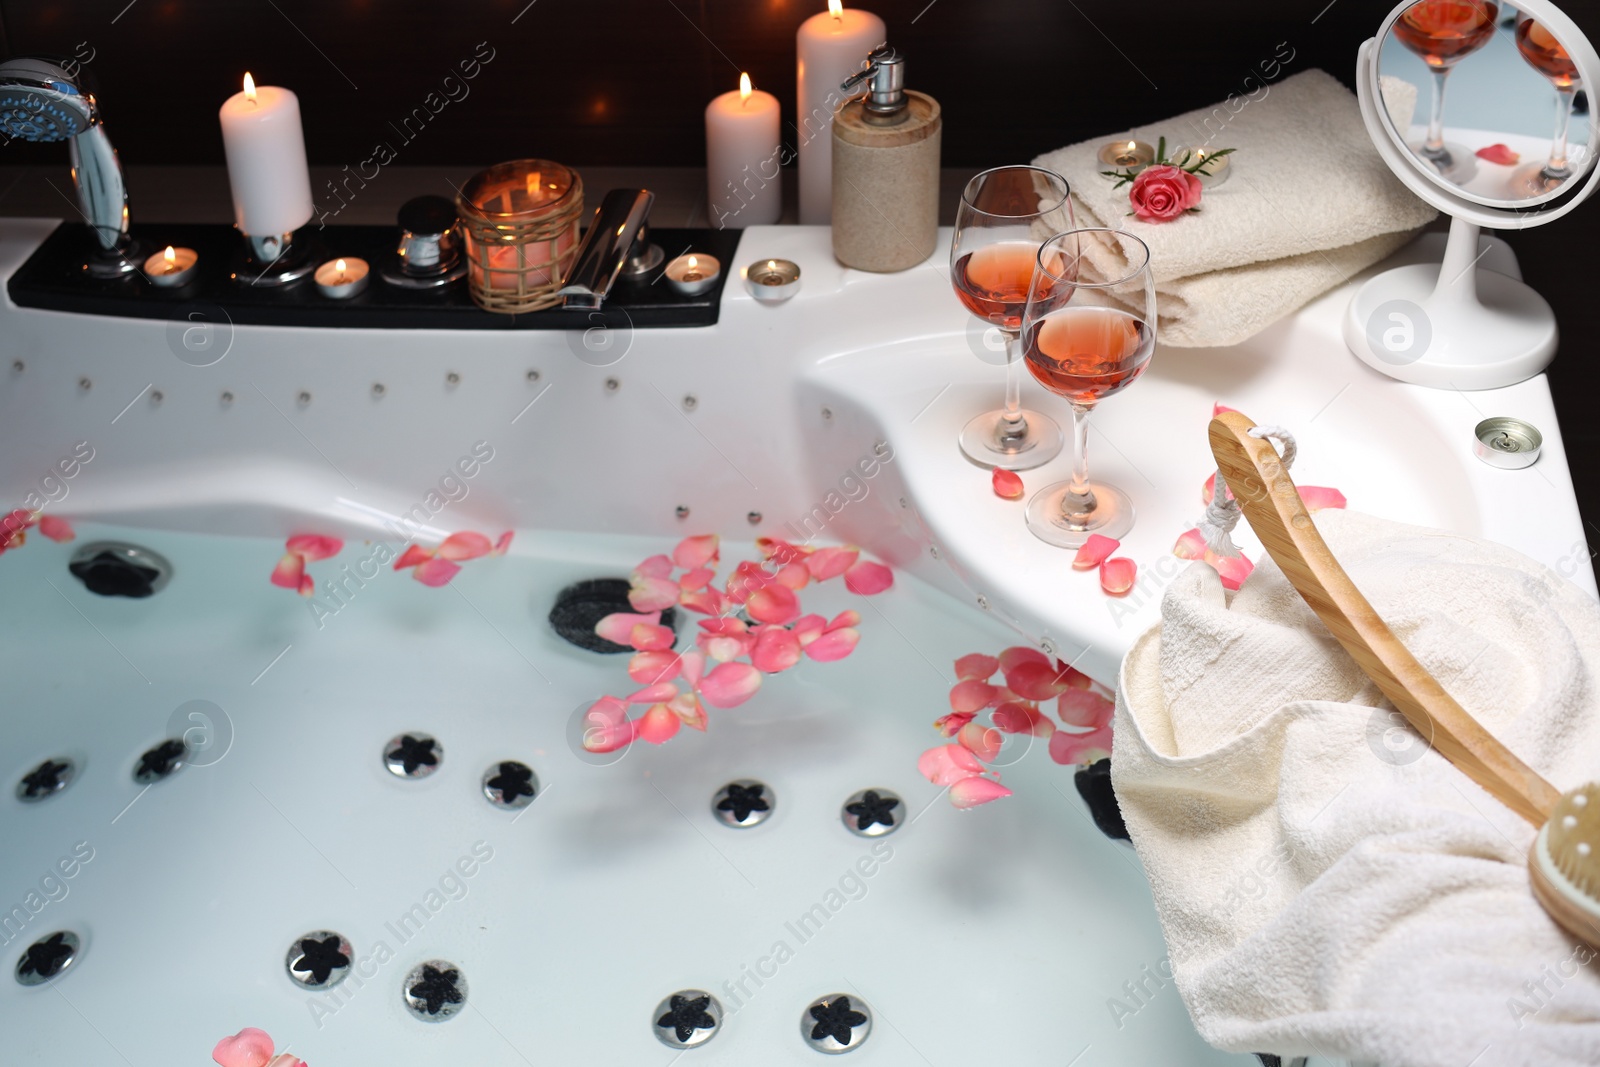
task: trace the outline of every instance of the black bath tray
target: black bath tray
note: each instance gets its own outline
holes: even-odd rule
[[[62,223],[9,279],[9,298],[18,306],[84,314],[160,319],[183,317],[196,308],[220,308],[233,323],[243,325],[397,329],[586,329],[596,326],[693,327],[717,324],[722,289],[736,263],[739,230],[652,229],[652,237],[665,253],[664,263],[687,252],[709,253],[722,263],[722,275],[708,292],[688,298],[671,290],[661,278],[661,268],[638,280],[617,280],[599,320],[592,312],[552,308],[519,316],[485,312],[472,302],[465,279],[433,291],[405,290],[387,284],[377,274],[380,264],[395,251],[399,232],[393,227],[343,225],[308,231],[318,262],[342,256],[364,258],[375,274],[364,292],[350,299],[334,300],[322,296],[310,278],[282,288],[238,284],[231,275],[241,238],[231,225],[134,224],[130,232],[147,254],[171,244],[198,252],[197,277],[178,288],[155,287],[137,273],[115,281],[90,278],[83,269],[92,237],[82,223]]]

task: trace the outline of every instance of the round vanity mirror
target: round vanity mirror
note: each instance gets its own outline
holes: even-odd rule
[[[1514,259],[1500,242],[1480,237],[1479,228],[1518,229],[1554,221],[1590,196],[1599,178],[1600,117],[1585,96],[1600,77],[1600,57],[1576,24],[1548,0],[1413,0],[1396,7],[1358,53],[1357,86],[1362,114],[1379,153],[1410,190],[1453,218],[1442,264],[1418,263],[1383,272],[1368,281],[1352,300],[1344,326],[1346,343],[1363,362],[1396,379],[1443,388],[1482,389],[1510,385],[1542,371],[1556,352],[1556,323],[1547,303],[1519,279]]]

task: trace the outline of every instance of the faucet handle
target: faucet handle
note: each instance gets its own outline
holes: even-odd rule
[[[655,195],[647,189],[615,189],[608,192],[592,218],[560,294],[565,298],[563,307],[590,310],[598,309],[609,294],[611,287],[627,263],[646,224]]]

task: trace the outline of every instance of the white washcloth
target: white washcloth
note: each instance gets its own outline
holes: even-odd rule
[[[1128,185],[1115,191],[1096,155],[1107,136],[1039,156],[1035,163],[1064,175],[1072,189],[1078,226],[1116,227],[1149,244],[1161,318],[1159,336],[1163,344],[1185,347],[1221,346],[1239,343],[1403,246],[1437,213],[1395,179],[1372,144],[1353,95],[1324,71],[1313,69],[1262,87],[1252,100],[1245,97],[1132,130],[1133,137],[1155,145],[1164,135],[1170,153],[1179,145],[1237,149],[1230,159],[1231,178],[1203,192],[1199,213],[1160,223],[1146,223],[1129,214]],[[1388,78],[1383,91],[1391,113],[1406,119],[1415,104],[1415,87]],[[1126,261],[1120,248],[1091,251],[1091,264],[1103,277]]]
[[[1331,637],[1269,558],[1230,599],[1211,567],[1195,563],[1164,594],[1161,623],[1141,637],[1122,664],[1114,731],[1113,782],[1122,813],[1150,879],[1181,993],[1202,1036],[1224,1050],[1341,1057],[1393,1067],[1591,1067],[1600,1062],[1600,959],[1560,931],[1531,895],[1525,858],[1536,831],[1420,741]],[[1315,519],[1336,557],[1405,645],[1485,727],[1562,791],[1600,777],[1600,604],[1546,568],[1500,546],[1342,511],[1323,510]]]

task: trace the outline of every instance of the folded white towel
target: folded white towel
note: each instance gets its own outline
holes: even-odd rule
[[[1230,598],[1209,566],[1196,563],[1167,589],[1160,625],[1143,635],[1123,663],[1115,721],[1113,781],[1125,821],[1150,878],[1181,993],[1202,1036],[1222,1049],[1372,1060],[1390,1067],[1591,1067],[1600,1062],[1600,959],[1560,931],[1531,895],[1524,857],[1536,832],[1420,740],[1351,661],[1269,559]],[[1547,569],[1504,547],[1342,511],[1321,511],[1316,521],[1334,553],[1395,633],[1468,711],[1560,790],[1600,777],[1600,604]]]
[[[1164,135],[1169,150],[1181,145],[1235,148],[1229,181],[1204,191],[1199,213],[1160,223],[1146,223],[1129,214],[1128,185],[1116,190],[1096,156],[1106,136],[1047,153],[1034,162],[1066,176],[1073,193],[1078,225],[1116,227],[1142,239],[1150,246],[1161,314],[1160,337],[1164,344],[1186,347],[1223,346],[1243,341],[1332,287],[1396,251],[1437,214],[1396,179],[1372,145],[1353,95],[1326,72],[1313,69],[1262,87],[1258,94],[1132,130],[1133,137],[1154,145]],[[1392,112],[1407,115],[1415,102],[1415,88],[1393,79],[1383,87]],[[1093,252],[1090,260],[1103,277],[1125,261],[1120,247]]]

